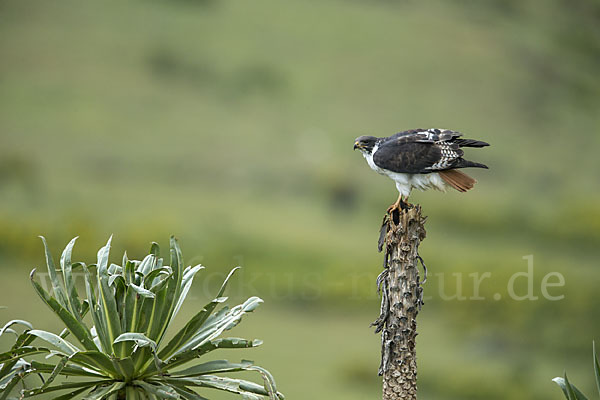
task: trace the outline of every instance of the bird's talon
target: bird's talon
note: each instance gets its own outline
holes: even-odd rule
[[[400,210],[401,208],[401,203],[395,203],[388,207],[387,212],[389,214],[396,210]]]

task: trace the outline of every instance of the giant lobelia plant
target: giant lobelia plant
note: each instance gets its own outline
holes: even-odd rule
[[[234,363],[223,360],[201,361],[203,356],[217,349],[248,348],[260,345],[261,341],[221,336],[225,332],[237,325],[244,314],[252,311],[263,301],[255,296],[232,308],[222,305],[227,299],[223,294],[228,281],[237,268],[230,272],[214,299],[193,316],[169,341],[166,334],[185,299],[196,273],[204,268],[200,265],[184,267],[181,251],[175,238],[170,239],[170,265],[164,265],[157,244],[153,243],[149,254],[142,261],[130,260],[124,255],[122,265],[108,264],[111,240],[98,251],[96,266],[72,262],[71,257],[76,237],[67,245],[60,258],[60,269],[56,269],[43,236],[48,272],[52,287],[49,292],[35,280],[35,269],[31,274],[32,285],[42,300],[66,327],[60,334],[34,329],[28,322],[19,320],[10,321],[0,330],[0,334],[15,333],[16,341],[10,350],[0,354],[0,400],[15,398],[10,396],[18,392],[18,399],[51,393],[53,399],[182,399],[205,400],[205,389],[215,389],[242,395],[244,399],[260,399],[267,395],[270,400],[284,399],[276,389],[271,373],[249,361]],[[222,375],[240,371],[256,371],[262,378],[262,384]],[[79,293],[74,282],[74,270],[82,270],[85,278],[85,297]],[[38,382],[31,375],[40,376],[40,383],[33,387],[31,382]],[[14,328],[20,325],[25,327],[20,335]]]

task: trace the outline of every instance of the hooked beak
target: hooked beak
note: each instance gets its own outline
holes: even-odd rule
[[[358,141],[354,143],[354,145],[353,149],[356,150],[358,148],[360,148],[359,142]]]

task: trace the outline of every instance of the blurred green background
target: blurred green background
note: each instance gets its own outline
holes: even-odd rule
[[[414,192],[411,199],[424,207],[428,236],[420,248],[429,270],[418,343],[420,397],[430,399],[559,399],[562,395],[550,380],[567,369],[573,381],[585,392],[592,393],[591,341],[600,338],[598,257],[600,240],[600,4],[595,0],[504,0],[402,1],[328,0],[295,2],[192,0],[103,1],[99,2],[1,0],[0,5],[0,289],[0,321],[23,317],[42,329],[59,331],[61,326],[34,294],[27,277],[31,268],[44,266],[40,234],[47,236],[56,259],[71,237],[80,235],[73,258],[90,263],[111,233],[115,233],[113,261],[118,262],[124,249],[134,258],[142,258],[153,239],[167,246],[170,233],[178,236],[188,263],[202,263],[208,268],[199,275],[186,310],[189,316],[218,290],[219,280],[235,264],[244,267],[230,288],[234,300],[258,294],[267,302],[231,333],[266,340],[262,348],[242,354],[271,370],[288,399],[367,399],[380,397],[379,339],[369,326],[380,310],[374,284],[383,260],[375,245],[381,216],[397,195],[393,182],[375,174],[352,148],[354,138],[365,133],[383,137],[410,128],[446,127],[492,144],[490,148],[468,151],[467,158],[489,164],[490,170],[471,171],[480,182],[470,193]],[[509,299],[507,285],[512,274],[527,271],[526,255],[534,255],[533,287],[537,302]],[[565,295],[559,302],[543,299],[540,287],[545,274],[562,273],[566,285],[549,289],[551,295]],[[492,273],[481,285],[478,300],[473,300],[472,273]],[[514,290],[521,295],[529,289],[525,278],[518,278]],[[467,300],[447,299],[457,292],[457,283]]]

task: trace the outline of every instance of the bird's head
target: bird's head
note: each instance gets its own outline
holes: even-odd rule
[[[377,140],[377,138],[373,136],[361,136],[357,138],[356,137],[354,144],[354,150],[358,149],[363,153],[369,154],[372,152]]]

